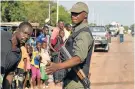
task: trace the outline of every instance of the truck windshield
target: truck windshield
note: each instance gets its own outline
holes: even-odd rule
[[[90,28],[92,32],[105,32],[106,31],[104,27],[92,27]]]
[[[110,25],[110,28],[116,28],[118,26],[114,25]]]

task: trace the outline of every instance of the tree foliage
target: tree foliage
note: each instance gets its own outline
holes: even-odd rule
[[[89,26],[97,26],[97,24],[95,23],[90,23]]]
[[[129,28],[128,26],[124,26],[124,28],[127,32]]]
[[[106,25],[105,26],[108,31],[110,30],[109,27],[110,29],[110,24],[108,24]]]
[[[135,26],[135,24],[132,24],[130,27],[131,30],[134,30]]]
[[[51,14],[51,21],[50,21],[53,26],[56,24],[57,8],[57,4],[55,2],[49,1],[1,1],[1,8],[2,22],[6,22],[19,21],[24,21],[37,22],[41,24],[39,25],[43,25],[45,20],[45,19],[49,17],[49,4],[50,2]],[[59,20],[64,20],[66,24],[67,23],[71,23],[70,15],[63,6],[59,6]]]
[[[65,21],[63,22],[71,23],[71,17],[70,13],[66,10],[65,9],[63,6],[59,6],[61,7],[59,10],[59,17],[62,17],[59,19]],[[64,14],[67,13],[66,15]],[[67,21],[66,22],[66,20],[67,20]]]
[[[25,15],[23,11],[24,10],[23,6],[24,7],[21,3],[20,1],[15,1],[17,2],[13,1],[1,1],[1,6],[2,8],[1,9],[2,21],[8,22],[13,21],[21,21],[25,19]]]

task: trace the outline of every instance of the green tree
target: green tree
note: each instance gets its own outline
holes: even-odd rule
[[[66,10],[65,9],[63,6],[60,6],[59,11],[59,16],[60,18],[59,19],[64,21],[66,23],[71,23],[71,14]]]
[[[128,26],[124,26],[124,28],[127,32],[129,28]]]
[[[110,25],[108,24],[106,25],[105,26],[109,32]]]
[[[125,34],[127,34],[129,27],[127,26],[123,26],[125,30],[124,31]]]
[[[2,22],[19,21],[23,21],[36,22],[40,23],[41,26],[45,24],[45,19],[49,17],[49,2],[51,6],[51,21],[50,21],[53,26],[56,24],[56,15],[57,10],[56,6],[57,4],[55,2],[51,1],[1,1],[1,7],[2,5],[1,12],[2,18]],[[71,23],[70,13],[68,13],[68,12],[63,6],[59,6],[59,20],[62,20],[66,22],[64,23]]]
[[[66,23],[71,23],[71,17],[69,16],[71,16],[69,12],[62,6],[59,6],[59,14],[58,18],[59,16],[58,20],[62,20]],[[54,27],[56,25],[56,21],[57,17],[56,19],[57,13],[57,4],[55,3],[51,3],[51,23]]]
[[[1,7],[2,17],[2,21],[10,22],[11,21],[21,21],[25,19],[24,8],[23,3],[22,5],[20,1],[2,1],[1,4],[2,9]]]
[[[47,18],[48,14],[48,6],[47,8],[48,2],[46,1],[47,2],[41,1],[31,1],[25,2],[27,1],[21,3],[25,4],[24,5],[25,10],[25,14],[27,18],[26,19],[31,22],[37,22],[41,24],[42,26],[44,24],[44,20]]]
[[[7,21],[7,20],[6,16],[10,17],[8,16],[9,14],[9,10],[7,9],[8,7],[8,2],[6,1],[1,1],[1,20],[3,21]]]
[[[96,23],[90,23],[89,26],[97,26]]]
[[[132,24],[130,27],[131,30],[134,30],[135,26],[135,24]]]

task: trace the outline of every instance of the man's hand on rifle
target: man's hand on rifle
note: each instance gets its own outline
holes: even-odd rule
[[[52,74],[60,69],[60,64],[58,63],[48,62],[48,63],[45,70],[47,74]]]

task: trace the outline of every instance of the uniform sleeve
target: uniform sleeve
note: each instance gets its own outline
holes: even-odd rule
[[[80,58],[83,63],[84,60],[87,56],[89,48],[92,44],[93,40],[91,36],[88,32],[81,32],[75,39],[75,41],[73,45],[73,49],[74,55],[75,56],[81,57]]]

